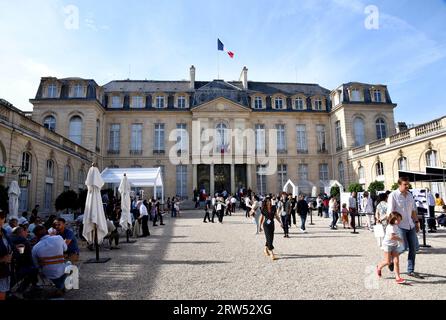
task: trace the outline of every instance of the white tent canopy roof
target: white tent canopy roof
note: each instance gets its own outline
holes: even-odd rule
[[[131,186],[134,187],[163,187],[163,181],[161,175],[161,170],[160,166],[155,168],[106,168],[102,171],[101,176],[105,183],[109,183],[120,184],[124,174],[125,173]]]

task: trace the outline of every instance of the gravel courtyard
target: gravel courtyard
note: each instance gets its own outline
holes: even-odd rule
[[[79,299],[228,299],[381,299],[446,299],[446,230],[442,229],[436,234],[428,234],[428,242],[433,248],[422,249],[417,256],[416,270],[425,276],[424,280],[410,279],[406,277],[407,253],[401,256],[403,277],[409,280],[408,285],[397,285],[388,269],[383,270],[383,279],[377,279],[374,268],[382,256],[372,232],[360,228],[358,235],[351,234],[349,229],[344,230],[339,223],[337,232],[328,228],[330,220],[312,216],[315,225],[307,225],[308,234],[303,234],[294,225],[290,231],[290,239],[283,238],[282,230],[276,222],[275,244],[278,260],[274,261],[263,255],[264,234],[255,235],[255,225],[239,211],[233,216],[226,216],[223,223],[203,223],[203,210],[183,211],[180,218],[165,217],[165,226],[150,227],[151,237],[139,238],[135,244],[126,244],[125,239],[121,238],[120,250],[101,250],[101,257],[112,257],[110,262],[103,264],[84,264],[86,260],[94,257],[94,253],[82,247],[80,266],[80,289],[66,293],[66,300]]]

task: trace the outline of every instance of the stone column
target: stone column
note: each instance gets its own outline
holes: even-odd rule
[[[256,190],[255,189],[252,185],[251,167],[252,166],[251,164],[247,164],[246,166],[247,170],[246,174],[247,176],[247,184],[246,188],[251,188],[252,190]]]
[[[214,164],[212,164],[214,163],[210,164],[210,194],[213,196],[215,194],[214,187]]]
[[[192,166],[193,170],[192,169],[193,173],[192,171],[193,178],[192,176],[193,180],[192,178],[193,184],[193,189],[198,189],[197,182],[197,164],[193,164]]]
[[[235,187],[235,164],[233,163],[230,164],[231,168],[230,170],[231,182],[231,193],[235,193],[236,192]]]

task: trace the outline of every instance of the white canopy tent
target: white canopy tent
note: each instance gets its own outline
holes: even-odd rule
[[[158,188],[161,188],[161,200],[164,204],[164,189],[163,180],[161,174],[161,170],[160,166],[155,168],[106,168],[102,171],[101,176],[105,183],[110,183],[119,185],[125,173],[127,177],[128,181],[132,187],[154,187],[154,195],[156,195]]]

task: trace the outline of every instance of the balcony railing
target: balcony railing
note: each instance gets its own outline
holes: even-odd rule
[[[405,131],[400,133],[399,133],[390,137],[390,143],[392,144],[401,142],[405,141],[410,140],[410,131]]]
[[[308,149],[297,149],[297,154],[308,154]]]
[[[130,155],[142,155],[143,151],[141,150],[130,150]]]
[[[107,153],[111,155],[116,155],[120,153],[120,150],[119,149],[115,150],[117,149],[110,149],[106,151],[108,152]]]
[[[153,150],[153,154],[156,155],[160,155],[165,154],[165,150]]]
[[[416,136],[418,136],[428,134],[432,132],[438,131],[442,127],[441,124],[441,120],[435,120],[417,127],[415,129]]]

